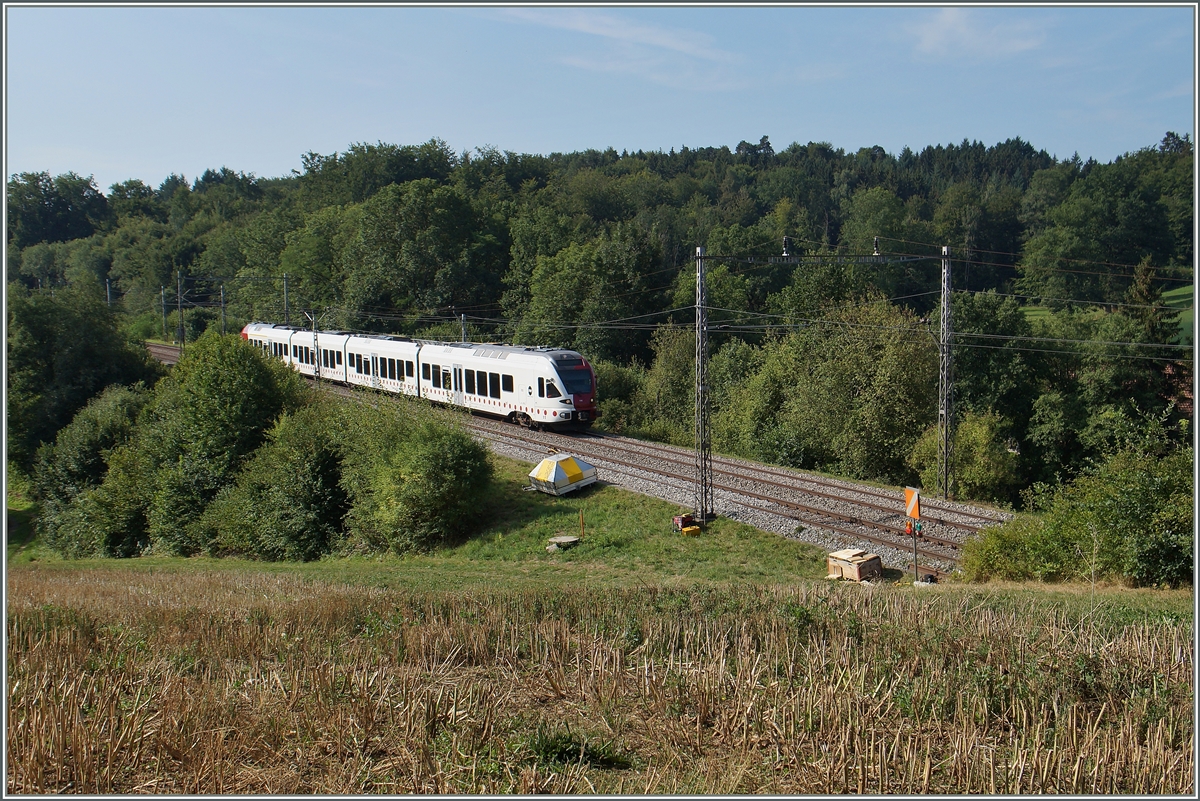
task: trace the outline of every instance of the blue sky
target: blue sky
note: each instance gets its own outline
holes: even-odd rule
[[[824,141],[848,150],[879,145],[889,152],[972,139],[989,145],[1017,136],[1053,154],[1105,160],[1158,142],[1167,130],[1195,135],[1195,24],[1192,7],[873,8],[869,7],[256,8],[8,7],[6,11],[5,173],[45,170],[93,175],[99,188],[133,177],[156,186],[172,171],[193,179],[206,168],[225,166],[265,177],[289,174],[306,150],[329,154],[356,142],[420,143],[437,136],[459,152],[485,146],[530,154],[598,148],[645,150],[727,145],[768,136],[777,150],[795,142]]]

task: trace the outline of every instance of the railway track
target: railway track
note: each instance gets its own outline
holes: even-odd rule
[[[823,479],[811,475],[719,456],[713,456],[714,472],[730,472],[716,468],[719,464],[735,469],[744,469],[747,464],[754,464],[755,475],[783,478],[803,487],[809,494],[841,499],[845,496],[806,488],[811,487],[822,487],[888,501],[887,505],[865,502],[858,502],[863,506],[871,507],[888,512],[894,511],[897,503],[903,503],[903,494],[876,490],[862,485]],[[1001,513],[991,512],[985,513],[943,506],[938,502],[922,498],[922,520],[976,532],[985,525],[1003,522],[1007,517]],[[692,451],[676,447],[635,440],[646,450],[670,454],[679,461],[693,464]],[[618,442],[629,440],[623,436],[597,432],[585,432],[584,436]],[[944,517],[936,517],[931,512],[979,521],[978,524],[965,523]],[[788,488],[793,485],[777,484]]]
[[[840,540],[839,547],[849,544],[883,547],[895,552],[884,562],[911,570],[912,540],[900,528],[841,511],[822,508],[774,493],[768,494],[732,484],[714,483],[720,513],[739,518],[739,512],[744,510],[796,522],[830,533]],[[583,438],[548,432],[506,431],[490,421],[485,424],[474,422],[468,425],[477,435],[493,443],[517,448],[536,455],[568,450],[590,460],[603,470],[602,475],[611,475],[614,471],[644,483],[648,474],[661,484],[665,481],[664,492],[649,492],[659,497],[689,505],[694,475],[690,469],[672,470],[619,458],[594,447],[579,447]],[[928,534],[919,541],[917,557],[937,565],[921,567],[920,572],[945,577],[957,564],[957,550],[962,541]],[[816,545],[831,546],[828,538],[820,538]],[[758,483],[758,478],[742,476],[743,480]],[[614,482],[626,486],[626,481]]]
[[[152,357],[165,364],[174,364],[179,361],[181,350],[180,346],[152,343],[144,343],[146,348]]]
[[[888,565],[912,570],[913,538],[903,532],[903,499],[901,494],[726,457],[713,457],[714,475],[723,479],[713,485],[723,514],[791,538],[803,539],[825,547],[856,545],[878,551]],[[532,462],[549,452],[571,451],[598,464],[608,475],[624,477],[613,483],[690,507],[695,463],[689,450],[600,432],[560,432],[534,431],[489,418],[476,417],[467,425],[477,437],[499,447],[523,453]],[[999,512],[923,500],[922,518],[926,529],[917,542],[918,572],[944,577],[957,566],[959,549],[965,537],[987,525],[1002,522],[1006,517]],[[168,365],[179,361],[180,347],[147,343],[151,355]],[[347,387],[321,382],[340,395],[356,395]]]

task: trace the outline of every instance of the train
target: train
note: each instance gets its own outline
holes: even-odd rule
[[[317,331],[292,326],[255,322],[243,327],[241,337],[270,357],[279,358],[303,375],[353,386],[361,386],[421,398],[538,429],[588,429],[599,416],[596,394],[596,376],[592,365],[577,351],[559,348],[461,342],[440,342],[389,335],[354,334],[342,331]]]

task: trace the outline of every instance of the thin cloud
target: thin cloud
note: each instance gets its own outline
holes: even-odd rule
[[[560,58],[559,63],[576,68],[599,73],[631,75],[675,90],[690,91],[702,88],[708,91],[734,91],[744,88],[746,81],[741,78],[723,76],[710,70],[698,70],[689,66],[669,63],[667,59],[651,56],[640,56],[633,54],[611,55],[596,57],[577,55]]]
[[[995,24],[985,21],[979,11],[960,8],[944,8],[922,22],[905,26],[907,33],[916,38],[915,52],[928,57],[968,57],[974,60],[1000,59],[1039,48],[1045,40],[1045,33],[1027,22],[1003,23]]]
[[[625,17],[620,17],[588,11],[552,11],[518,8],[505,10],[504,16],[543,26],[593,35],[628,44],[641,45],[674,52],[710,61],[731,63],[737,60],[736,55],[715,47],[712,36],[700,32],[683,29],[672,29],[637,23]]]
[[[1193,94],[1193,85],[1190,81],[1179,84],[1172,88],[1156,93],[1149,98],[1156,101],[1189,96]]]

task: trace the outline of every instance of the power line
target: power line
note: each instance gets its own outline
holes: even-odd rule
[[[1180,311],[1186,310],[1185,307],[1177,307],[1161,305],[1119,303],[1100,301],[1067,299],[996,292],[992,290],[958,290],[955,294],[988,295],[993,295],[997,297],[1006,297],[1055,302],[1102,306]]]

